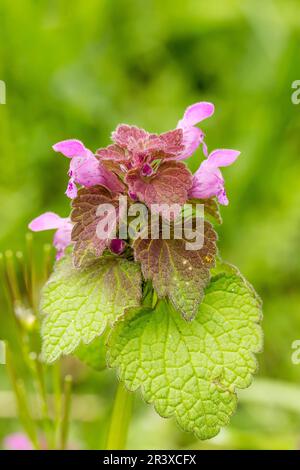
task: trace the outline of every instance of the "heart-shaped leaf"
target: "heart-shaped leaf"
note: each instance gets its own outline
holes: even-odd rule
[[[130,391],[136,391],[139,387],[146,402],[153,403],[157,412],[164,417],[174,416],[181,427],[186,431],[193,432],[199,439],[207,439],[216,435],[222,426],[227,424],[237,405],[236,389],[249,387],[257,365],[254,353],[260,352],[262,345],[262,333],[259,323],[261,319],[261,302],[251,287],[235,269],[227,266],[224,271],[214,277],[206,289],[205,296],[195,319],[191,322],[185,322],[172,306],[164,301],[159,301],[155,309],[145,307],[137,309],[132,309],[117,321],[109,337],[108,346],[108,362],[111,367],[117,368],[119,377]]]
[[[135,263],[116,257],[104,257],[95,261],[84,269],[80,270],[73,267],[70,253],[58,262],[54,272],[45,286],[43,292],[41,307],[42,312],[45,316],[42,325],[42,336],[43,340],[42,355],[46,362],[53,362],[61,355],[71,354],[81,343],[88,344],[104,332],[107,324],[112,323],[123,313],[126,308],[139,305],[141,298],[141,275],[139,266]]]

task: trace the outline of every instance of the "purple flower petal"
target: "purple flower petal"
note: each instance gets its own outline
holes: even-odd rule
[[[73,176],[69,181],[68,184],[67,189],[65,193],[70,199],[74,199],[77,195],[77,189],[76,185],[74,181],[74,180]]]
[[[126,246],[126,244],[124,240],[118,239],[112,239],[110,243],[110,249],[113,253],[117,254],[121,254],[124,250]]]
[[[226,206],[229,204],[229,201],[227,197],[225,189],[223,187],[223,190],[218,193],[217,196],[219,203]]]
[[[207,156],[208,158],[208,148],[205,142],[203,140],[202,146],[203,152],[206,158]]]
[[[189,198],[195,198],[204,199],[212,197],[218,194],[224,190],[224,181],[222,177],[216,172],[207,170],[202,165],[199,169],[195,174],[193,178],[193,183],[192,187],[189,192]]]
[[[153,173],[153,169],[150,164],[147,163],[143,165],[141,172],[142,176],[151,176]]]
[[[226,149],[219,149],[210,153],[210,154],[201,164],[199,168],[194,175],[192,188],[189,192],[189,197],[192,198],[194,197],[203,199],[217,196],[219,203],[223,205],[228,205],[229,202],[224,187],[224,180],[219,167],[223,167],[231,165],[236,160],[241,153],[238,151]]]
[[[53,244],[57,251],[56,260],[62,257],[64,253],[65,248],[71,244],[71,234],[73,226],[69,218],[62,218],[56,214],[52,212],[46,212],[33,220],[28,227],[33,231],[42,231],[46,230],[57,229],[54,235]]]
[[[188,107],[185,112],[182,120],[180,120],[177,127],[189,127],[194,126],[205,119],[208,118],[214,114],[214,104],[207,102],[198,102]]]
[[[128,192],[129,196],[133,201],[137,201],[138,199],[138,197],[136,193],[130,190]]]
[[[195,127],[186,127],[182,129],[183,131],[183,143],[185,147],[179,158],[176,159],[179,160],[185,159],[192,155],[199,146],[203,140],[204,135],[202,131],[199,129]]]
[[[215,167],[225,167],[230,165],[235,162],[238,157],[240,154],[240,152],[235,150],[227,149],[217,149],[210,153],[207,160],[210,166]]]
[[[70,171],[73,177],[73,181],[81,185],[86,187],[90,187],[99,184],[103,184],[105,178],[102,173],[100,164],[96,158],[92,155],[87,155],[85,156],[80,156],[72,158],[70,165]]]
[[[65,250],[71,243],[71,235],[73,226],[69,219],[66,223],[55,232],[53,240],[53,244],[57,251],[56,258],[57,260],[61,258],[64,254]]]
[[[92,152],[86,148],[82,142],[76,139],[69,139],[57,143],[52,147],[56,152],[60,152],[61,153],[65,156],[69,158],[72,158],[78,156],[84,156],[92,154]]]
[[[28,226],[29,229],[35,232],[40,231],[55,229],[57,229],[63,226],[68,219],[62,218],[56,214],[52,212],[47,212],[43,214],[32,220]]]
[[[192,105],[187,108],[182,119],[178,123],[177,128],[181,128],[183,131],[183,143],[185,148],[180,155],[179,160],[187,158],[192,155],[201,143],[203,143],[204,135],[201,130],[194,126],[203,120],[211,116],[214,112],[214,105],[210,103],[206,102],[200,102]]]
[[[124,187],[115,174],[106,169],[98,160],[90,150],[86,148],[82,142],[78,140],[72,139],[59,142],[53,146],[54,150],[61,153],[71,159],[69,171],[70,180],[67,187],[66,194],[69,198],[74,199],[77,195],[76,183],[85,187],[91,187],[100,184],[115,192],[122,192]]]

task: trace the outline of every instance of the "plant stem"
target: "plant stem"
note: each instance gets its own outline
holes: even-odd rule
[[[6,272],[7,276],[8,284],[13,302],[13,304],[19,300],[20,300],[20,294],[17,276],[16,274],[14,260],[14,255],[12,251],[8,249],[5,253],[6,265]]]
[[[11,352],[7,346],[6,356],[7,368],[8,372],[15,395],[19,414],[20,420],[22,422],[23,426],[35,449],[39,448],[38,438],[36,430],[36,424],[32,416],[28,405],[28,401],[25,389],[23,382],[19,379],[17,377],[16,371],[13,362]]]
[[[26,236],[27,253],[28,259],[28,293],[29,301],[34,313],[36,314],[37,313],[36,292],[36,275],[34,262],[33,245],[33,237],[31,233],[27,233]]]
[[[124,450],[126,446],[129,426],[132,413],[133,401],[133,393],[127,391],[124,386],[121,382],[119,382],[115,397],[113,409],[110,423],[108,433],[106,445],[106,450]]]
[[[46,440],[47,440],[47,448],[50,449],[54,448],[54,443],[53,432],[49,412],[46,387],[45,380],[45,372],[44,368],[42,364],[34,351],[29,354],[29,359],[32,365],[31,369],[33,376],[40,404],[40,408],[43,428]]]
[[[56,448],[59,448],[60,444],[60,428],[62,420],[62,398],[61,377],[61,373],[60,364],[58,360],[52,367],[52,380],[54,396],[54,420],[55,436]]]
[[[65,449],[67,444],[69,428],[70,413],[71,409],[71,402],[72,394],[71,396],[72,388],[72,377],[73,376],[67,375],[64,380],[64,398],[63,413],[61,427],[61,450]]]
[[[51,271],[51,250],[52,248],[50,244],[45,244],[43,247],[43,276],[42,278],[44,284],[48,279]]]

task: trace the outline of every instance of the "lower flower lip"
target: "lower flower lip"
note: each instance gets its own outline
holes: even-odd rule
[[[144,164],[141,171],[141,175],[144,176],[151,176],[153,173],[153,169],[150,164],[146,163],[147,164]]]
[[[125,240],[117,239],[113,239],[110,243],[110,250],[115,254],[120,254],[124,251],[126,244],[124,241]]]

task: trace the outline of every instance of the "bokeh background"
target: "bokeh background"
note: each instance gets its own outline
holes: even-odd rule
[[[216,107],[215,116],[202,124],[209,148],[235,148],[243,152],[238,161],[224,172],[230,205],[222,210],[224,223],[219,232],[222,257],[237,265],[254,286],[264,301],[265,350],[259,357],[260,369],[252,387],[241,394],[239,407],[229,426],[211,441],[202,443],[180,431],[172,420],[162,420],[137,396],[128,444],[130,448],[244,448],[253,449],[300,448],[300,366],[292,363],[292,343],[300,337],[300,107],[291,103],[292,82],[300,77],[299,45],[300,41],[299,0],[85,0],[17,0],[0,0],[0,79],[5,81],[7,89],[6,104],[0,106],[0,250],[24,250],[28,221],[48,209],[67,217],[70,203],[64,194],[67,178],[68,161],[50,148],[57,141],[68,138],[79,138],[92,150],[109,143],[110,133],[119,122],[133,123],[157,133],[174,128],[187,105],[200,100],[212,101]],[[111,371],[95,373],[77,363],[68,363],[75,376],[76,411],[72,423],[71,437],[79,448],[97,448],[102,447],[116,379]],[[0,441],[7,433],[20,429],[20,423],[15,419],[9,384],[4,366],[0,366]],[[0,337],[5,338],[8,333],[6,306],[3,300],[0,306]],[[51,242],[51,232],[35,236],[34,246],[37,253],[44,242]],[[200,156],[200,151],[189,162],[191,168],[196,169]]]

